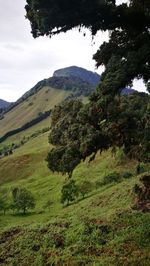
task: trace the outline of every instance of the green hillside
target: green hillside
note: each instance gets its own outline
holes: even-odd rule
[[[1,191],[7,191],[8,199],[11,200],[11,189],[15,187],[24,187],[31,190],[36,200],[36,206],[35,210],[25,215],[14,213],[10,210],[4,216],[1,212],[0,219],[0,229],[1,233],[0,240],[1,245],[0,254],[1,265],[91,265],[149,265],[148,248],[149,239],[148,232],[148,222],[150,217],[148,213],[143,213],[132,208],[134,204],[135,196],[132,191],[134,185],[138,182],[139,178],[135,175],[136,161],[130,161],[123,157],[120,151],[113,157],[109,151],[97,156],[94,162],[88,163],[88,161],[80,164],[74,172],[72,177],[78,185],[84,180],[89,180],[92,184],[92,190],[83,200],[81,196],[69,206],[63,206],[60,202],[61,189],[67,177],[52,173],[48,170],[46,160],[47,152],[50,148],[48,144],[48,133],[44,133],[29,141],[14,152],[14,154],[0,160],[0,177]],[[123,177],[123,172],[131,172],[133,176],[127,179],[123,178],[118,182],[109,184],[102,186],[99,184],[107,174],[116,171],[120,173]],[[52,202],[50,208],[44,207],[48,201]]]
[[[0,136],[2,136],[7,132],[9,131],[17,128],[32,120],[33,118],[37,117],[39,113],[46,111],[53,108],[56,105],[66,98],[66,97],[71,93],[63,90],[56,90],[52,88],[48,87],[43,87],[42,90],[38,91],[36,94],[31,96],[12,109],[12,110],[5,114],[5,115],[4,119],[0,120]]]
[[[149,233],[149,228],[150,214],[144,206],[137,208],[136,203],[135,184],[140,184],[140,177],[145,174],[150,170],[150,165],[145,163],[141,164],[141,173],[137,176],[137,166],[139,161],[128,159],[120,148],[114,153],[109,149],[101,154],[97,153],[95,160],[90,162],[87,159],[76,167],[70,180],[74,180],[79,192],[76,198],[69,205],[61,203],[61,195],[63,186],[68,183],[68,176],[54,173],[48,169],[46,160],[48,152],[52,147],[48,142],[51,122],[51,115],[46,118],[24,130],[5,139],[0,145],[0,151],[7,149],[13,145],[16,146],[9,155],[4,153],[0,154],[0,265],[5,266],[39,266],[64,265],[71,266],[90,265],[99,266],[133,265],[150,266],[149,248],[150,244]],[[56,89],[49,87],[43,87],[27,97],[10,110],[0,122],[0,137],[12,130],[24,125],[61,102],[71,94],[70,90]],[[24,188],[31,192],[35,200],[36,204],[35,209],[29,211],[25,214],[19,210],[13,209],[12,202],[12,191],[16,188]],[[5,215],[2,206],[2,197],[7,201],[7,205],[12,207],[7,209]],[[89,186],[85,196],[81,192],[81,188],[85,181]],[[87,102],[87,98],[81,95],[82,102]]]

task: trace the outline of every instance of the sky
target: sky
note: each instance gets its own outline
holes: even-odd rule
[[[67,33],[62,33],[51,38],[45,37],[34,39],[31,34],[30,22],[25,17],[25,11],[24,7],[27,1],[23,0],[14,0],[16,1],[8,0],[6,1],[0,0],[0,98],[9,101],[15,101],[31,88],[39,81],[52,76],[54,71],[61,68],[74,65],[85,68],[89,70],[98,72],[100,74],[103,68],[95,69],[95,62],[92,57],[104,40],[108,41],[108,33],[103,33],[99,32],[93,41],[90,32],[86,31],[86,36],[83,38],[84,30],[80,34],[77,29],[70,31]],[[134,82],[134,87],[136,90],[138,86],[142,91],[144,87],[142,82]]]

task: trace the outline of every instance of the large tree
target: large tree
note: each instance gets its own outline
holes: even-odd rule
[[[116,146],[123,146],[127,154],[140,154],[140,160],[143,156],[144,152],[148,153],[150,146],[150,109],[148,104],[149,96],[141,98],[135,97],[135,101],[129,98],[120,100],[120,94],[123,88],[132,84],[133,78],[143,78],[148,90],[150,91],[150,0],[129,0],[128,3],[123,3],[117,6],[115,0],[27,0],[26,10],[27,12],[26,16],[31,21],[32,33],[35,38],[44,35],[52,36],[61,32],[65,32],[75,27],[82,28],[88,28],[93,36],[100,30],[104,31],[108,30],[110,38],[108,42],[104,42],[94,56],[98,68],[101,64],[105,66],[105,70],[102,75],[100,84],[96,91],[90,98],[89,104],[83,107],[78,103],[73,104],[74,108],[69,107],[70,103],[65,106],[60,106],[54,111],[52,121],[52,132],[50,138],[51,143],[57,145],[50,153],[48,157],[49,168],[55,171],[67,172],[71,175],[73,169],[81,160],[92,154],[92,159],[97,151]],[[135,110],[140,104],[144,105],[136,112]],[[60,129],[63,133],[64,139],[61,138]],[[66,108],[70,108],[68,113],[68,110],[66,114]]]
[[[99,29],[104,31],[109,30],[110,35],[110,39],[108,43],[104,42],[94,57],[98,65],[96,66],[105,65],[106,69],[103,75],[101,86],[100,86],[104,94],[111,90],[112,94],[114,94],[128,84],[130,84],[135,77],[139,78],[143,77],[146,84],[148,85],[150,74],[150,0],[129,0],[128,3],[124,3],[120,5],[116,5],[116,0],[55,0],[27,0],[26,10],[27,12],[27,17],[31,23],[33,37],[37,37],[43,35],[47,35],[51,36],[58,33],[67,31],[75,27],[83,28],[87,28],[91,30],[92,35],[96,34]]]

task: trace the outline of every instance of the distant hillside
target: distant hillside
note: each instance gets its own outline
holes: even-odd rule
[[[100,75],[97,74],[97,73],[90,71],[87,70],[83,68],[75,66],[70,66],[72,67],[67,67],[62,69],[56,70],[53,75],[55,77],[77,77],[90,84],[92,84],[96,86],[100,81]]]
[[[11,103],[4,100],[0,99],[0,109],[4,109],[8,107]]]
[[[38,92],[17,103],[17,105],[12,108],[9,112],[5,113],[3,118],[0,122],[0,138],[8,132],[22,127],[23,126],[27,123],[35,119],[43,113],[51,109],[56,105],[58,104],[70,95],[69,91],[55,89],[48,87],[43,87],[42,90],[36,91]],[[48,127],[50,123],[51,122],[48,122]]]
[[[122,95],[126,95],[137,92],[136,90],[129,88],[124,88],[121,93]]]

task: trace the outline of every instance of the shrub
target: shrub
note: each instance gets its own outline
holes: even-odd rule
[[[120,182],[121,178],[121,177],[120,173],[114,171],[114,172],[107,174],[109,175],[104,176],[102,183],[102,185],[104,185],[115,182]]]
[[[12,196],[13,202],[12,200],[11,208],[14,210],[20,211],[21,209],[23,212],[24,215],[26,213],[28,209],[32,209],[35,208],[35,200],[31,192],[24,188],[19,189],[21,188],[19,188],[17,187],[12,190]]]
[[[140,182],[141,180],[141,185],[138,185],[136,183],[133,189],[133,192],[137,195],[136,200],[136,207],[139,208],[144,211],[149,211],[150,209],[150,174],[148,174],[150,173],[146,174],[142,176],[141,175]]]
[[[133,176],[131,172],[126,171],[126,172],[123,173],[122,177],[126,179],[131,178]]]
[[[79,192],[82,196],[84,198],[86,194],[90,193],[92,191],[93,185],[90,181],[83,181],[81,185],[79,187]]]
[[[61,192],[61,202],[63,205],[66,201],[68,206],[69,202],[71,202],[75,200],[78,196],[79,190],[77,185],[76,185],[74,180],[70,180],[70,181],[63,185]]]
[[[137,170],[137,174],[141,174],[147,171],[148,170],[146,164],[142,162],[138,164],[137,167],[136,172]]]

